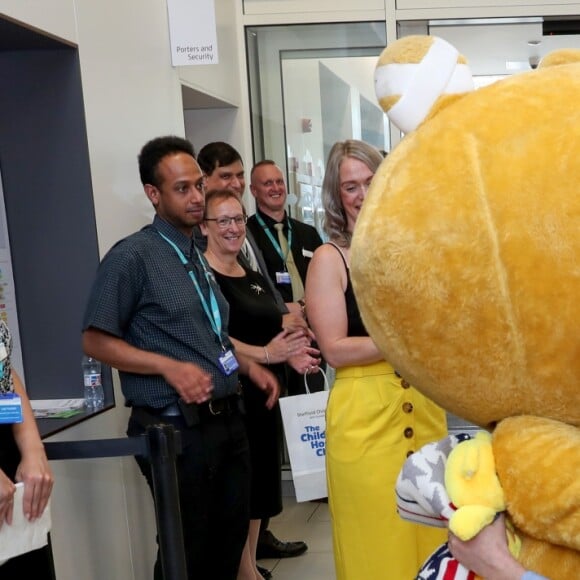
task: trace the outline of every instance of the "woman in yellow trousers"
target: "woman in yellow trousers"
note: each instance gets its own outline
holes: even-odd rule
[[[412,580],[427,557],[446,540],[446,531],[404,522],[398,515],[396,509],[395,484],[399,472],[407,456],[427,443],[444,437],[447,432],[444,412],[412,387],[385,361],[365,329],[359,314],[349,275],[350,242],[355,223],[371,180],[383,157],[377,150],[361,141],[351,140],[334,144],[329,156],[323,186],[323,198],[326,214],[325,229],[331,241],[317,249],[308,270],[305,299],[307,316],[323,356],[337,371],[327,410],[326,447],[329,505],[332,518],[335,567],[338,580]]]

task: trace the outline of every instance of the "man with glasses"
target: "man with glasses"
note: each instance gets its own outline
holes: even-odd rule
[[[206,177],[206,186],[208,191],[214,190],[227,189],[231,190],[238,194],[241,200],[245,190],[245,172],[241,156],[235,148],[224,142],[212,142],[204,146],[198,153],[197,160]],[[246,240],[239,257],[240,261],[244,267],[260,272],[270,287],[283,316],[283,327],[288,329],[299,328],[306,328],[306,324],[299,307],[290,314],[284,299],[270,277],[267,265],[261,251],[250,229],[246,227]],[[304,553],[307,549],[306,543],[302,541],[286,542],[280,540],[268,529],[269,523],[268,519],[263,519],[261,525],[257,551],[258,557],[275,559],[298,556]],[[268,571],[262,568],[258,567],[262,575],[267,577]]]
[[[228,306],[193,238],[193,229],[203,220],[205,179],[189,142],[179,137],[170,136],[153,139],[143,147],[138,159],[141,181],[156,214],[152,223],[116,244],[103,259],[97,273],[83,322],[83,348],[86,353],[118,369],[123,393],[131,412],[127,435],[139,436],[152,424],[171,424],[181,432],[183,450],[178,460],[178,486],[188,579],[211,578],[235,579],[248,530],[250,473],[247,439],[240,407],[238,369],[268,394],[267,405],[274,406],[280,387],[271,373],[259,365],[234,352],[228,333]],[[137,461],[153,492],[150,465],[138,456]],[[158,555],[154,575],[155,580],[162,580],[163,574]]]

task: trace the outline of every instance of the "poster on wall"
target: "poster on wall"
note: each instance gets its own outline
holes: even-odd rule
[[[197,0],[193,2],[189,0],[167,0],[172,62],[172,66],[184,66],[208,64],[218,64],[217,32],[214,0]]]
[[[0,173],[0,319],[4,321],[10,329],[13,343],[13,347],[11,360],[14,368],[26,384],[24,373],[19,329],[17,311],[15,288],[13,276],[12,263],[9,241],[4,195],[1,171]]]

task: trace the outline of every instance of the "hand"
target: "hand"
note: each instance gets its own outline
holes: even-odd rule
[[[162,374],[165,379],[177,392],[186,403],[195,403],[199,404],[208,401],[211,397],[213,386],[211,376],[204,371],[198,366],[193,363],[171,360],[167,365]]]
[[[11,524],[12,522],[14,493],[16,489],[14,484],[5,474],[1,469],[0,472],[0,526],[1,528],[4,522]]]
[[[299,303],[297,302],[287,302],[285,304],[289,312],[290,313],[294,314],[303,318],[302,313],[302,309]]]
[[[310,342],[309,338],[307,338],[302,330],[291,332],[283,330],[270,341],[266,346],[269,356],[269,361],[275,363],[286,362],[290,356],[304,352],[303,350],[309,346]]]
[[[48,502],[53,487],[54,479],[43,446],[33,451],[28,451],[23,455],[15,476],[16,482],[24,482],[23,512],[28,520],[32,521],[41,516]]]
[[[274,375],[264,367],[250,360],[248,368],[248,376],[253,383],[259,388],[268,394],[268,397],[265,405],[268,409],[272,409],[280,396],[280,386]]]
[[[526,570],[515,560],[508,549],[504,516],[500,515],[493,523],[485,527],[479,534],[469,541],[463,541],[449,532],[449,548],[454,557],[467,568],[487,580],[519,580]]]
[[[308,326],[306,321],[301,314],[289,312],[282,316],[282,327],[284,330],[291,331],[302,330],[306,332],[309,330]]]
[[[320,356],[320,352],[318,349],[311,347],[305,347],[304,352],[288,357],[287,361],[290,366],[299,373],[302,374],[306,373],[311,374],[319,372],[319,365],[321,361]]]

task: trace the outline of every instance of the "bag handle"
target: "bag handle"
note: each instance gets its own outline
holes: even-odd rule
[[[318,372],[321,373],[324,378],[324,390],[329,392],[330,388],[326,372],[325,372],[321,367]],[[311,394],[308,384],[307,377],[312,375],[307,372],[305,372],[303,376],[304,378],[304,384],[306,392],[306,394]]]

